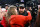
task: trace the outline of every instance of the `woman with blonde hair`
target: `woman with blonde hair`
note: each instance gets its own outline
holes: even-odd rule
[[[9,25],[9,27],[25,27],[25,25],[26,23],[31,21],[32,19],[31,15],[30,14],[29,12],[28,15],[29,16],[18,15],[18,13],[16,9],[17,9],[16,6],[10,6],[10,7],[7,13],[6,17],[7,25]]]

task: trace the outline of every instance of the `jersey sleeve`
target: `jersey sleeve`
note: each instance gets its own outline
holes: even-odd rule
[[[29,12],[28,11],[28,16],[26,16],[26,20],[29,21],[33,20],[32,19],[31,13]]]

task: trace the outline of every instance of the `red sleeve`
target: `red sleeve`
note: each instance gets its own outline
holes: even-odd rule
[[[31,13],[29,12],[28,11],[28,16],[26,16],[26,20],[29,21],[33,20],[32,19]]]

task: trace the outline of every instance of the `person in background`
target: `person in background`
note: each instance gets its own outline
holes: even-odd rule
[[[32,7],[29,7],[29,10],[32,14]]]
[[[35,7],[35,16],[37,16],[38,9],[39,8]]]
[[[27,6],[25,10],[28,12],[30,12],[28,7]]]
[[[18,13],[16,9],[18,9],[14,6],[12,7],[10,7],[7,13],[6,17],[7,25],[9,25],[9,27],[27,27],[25,25],[26,23],[31,21],[32,19],[31,15],[32,14],[28,13],[28,16],[18,15]]]
[[[28,7],[27,6],[25,10],[28,11]]]
[[[7,12],[9,6],[7,5],[9,4],[5,4],[5,8]]]
[[[36,19],[34,26],[35,27],[40,27],[40,5],[38,5],[38,13]]]

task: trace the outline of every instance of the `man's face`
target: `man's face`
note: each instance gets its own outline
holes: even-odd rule
[[[8,6],[5,6],[6,9],[8,9]]]
[[[22,13],[24,12],[25,8],[23,7],[19,7],[19,12]]]

